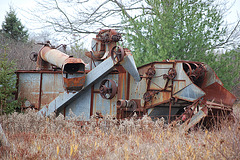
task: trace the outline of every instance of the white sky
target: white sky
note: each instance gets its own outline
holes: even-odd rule
[[[36,4],[35,0],[0,0],[0,27],[1,29],[1,25],[4,20],[6,13],[7,12],[9,11],[9,7],[11,4],[15,10],[17,14],[17,16],[21,21],[24,26],[28,29],[30,33],[37,32],[33,30],[31,26],[32,25],[29,21],[27,16],[26,18],[26,15],[23,10],[26,10],[34,8],[36,5]],[[236,23],[239,18],[240,20],[240,0],[228,0],[227,7],[230,7],[232,4],[232,8],[231,9],[226,15],[225,21],[229,24],[234,24],[235,21]],[[226,0],[220,0],[218,1],[226,2]],[[42,0],[38,0],[40,1]]]
[[[28,20],[27,17],[24,17],[24,12],[20,9],[26,10],[35,6],[35,1],[33,0],[0,0],[0,23],[1,25],[4,20],[6,15],[6,12],[9,12],[9,6],[13,6],[13,7],[15,10],[17,14],[17,16],[21,21],[23,25],[29,29],[31,28],[28,28],[28,23],[27,25]]]

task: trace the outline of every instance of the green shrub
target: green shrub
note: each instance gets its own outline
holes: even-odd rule
[[[4,113],[8,114],[14,112],[20,105],[18,101],[16,99],[15,101],[14,93],[16,90],[16,76],[14,72],[15,72],[16,68],[15,69],[15,64],[13,61],[9,61],[7,58],[7,50],[8,50],[7,46],[0,46],[1,47],[3,47],[4,53],[0,52],[0,108],[0,115],[4,114]]]

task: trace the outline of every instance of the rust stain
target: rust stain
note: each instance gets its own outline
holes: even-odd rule
[[[222,103],[229,106],[232,106],[236,100],[236,97],[227,90],[221,85],[218,83],[216,82],[211,85],[203,89],[206,94],[205,99],[210,101],[214,101],[214,102],[222,104],[220,103]]]
[[[69,78],[65,78],[63,77],[64,82],[64,86],[67,91],[77,91],[81,90],[85,83],[85,76],[81,77]]]
[[[123,97],[124,92],[126,91],[125,87],[128,85],[124,84],[126,85],[123,84],[126,83],[126,74],[124,73],[119,73],[118,78],[118,94],[117,95],[118,99],[126,99],[126,97]]]

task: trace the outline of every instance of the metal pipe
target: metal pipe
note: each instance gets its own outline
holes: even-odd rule
[[[76,58],[74,58],[56,49],[52,49],[50,46],[46,45],[40,50],[39,54],[42,60],[46,61],[47,62],[60,68],[62,68],[62,70],[67,72],[70,73],[74,73],[78,71],[85,71],[85,65],[82,59]]]
[[[43,60],[52,64],[60,68],[62,68],[63,64],[64,64],[65,60],[69,58],[69,55],[66,54],[56,49],[52,49],[52,48],[48,46],[44,46],[40,51],[40,55]]]

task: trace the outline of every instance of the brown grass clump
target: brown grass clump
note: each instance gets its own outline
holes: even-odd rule
[[[141,119],[134,119],[118,121],[113,116],[107,116],[100,120],[92,118],[89,122],[83,122],[86,124],[82,125],[76,120],[84,121],[83,116],[77,117],[73,115],[68,121],[61,115],[57,117],[53,115],[47,118],[38,116],[35,111],[31,110],[24,114],[14,113],[8,116],[1,116],[0,121],[10,145],[9,147],[0,147],[0,159],[90,159],[177,159],[240,159],[240,105],[234,109],[235,115],[235,122],[229,123],[223,122],[221,129],[206,130],[202,129],[194,130],[188,133],[184,133],[180,132],[178,127],[167,127],[162,120],[152,121],[146,116]]]

